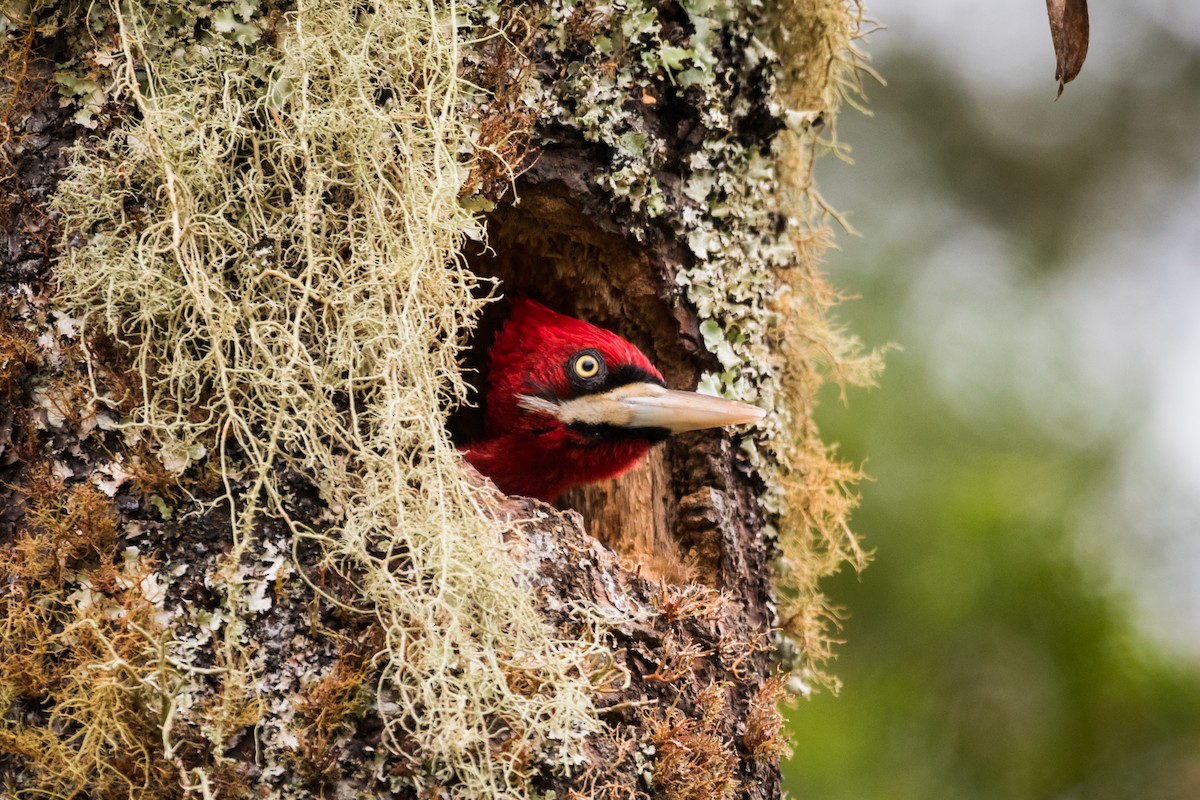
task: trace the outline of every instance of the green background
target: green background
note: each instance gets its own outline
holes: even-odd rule
[[[868,9],[891,29],[874,34],[865,46],[889,86],[868,88],[871,119],[847,109],[836,136],[853,147],[854,167],[824,159],[816,172],[824,194],[864,235],[844,236],[825,266],[835,284],[858,297],[841,308],[841,317],[871,345],[896,343],[879,389],[823,398],[819,420],[841,455],[870,473],[853,525],[876,555],[861,577],[849,571],[828,582],[829,594],[846,614],[833,670],[844,682],[840,695],[801,700],[788,719],[796,754],[784,766],[786,791],[805,800],[1067,799],[1197,800],[1200,791],[1200,341],[1200,4],[1161,2],[1092,4],[1092,49],[1080,77],[1054,101],[1053,54],[1044,5],[887,0]]]

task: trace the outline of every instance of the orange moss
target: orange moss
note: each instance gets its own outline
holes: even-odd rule
[[[530,165],[534,151],[533,130],[538,118],[536,111],[524,105],[523,95],[530,82],[535,79],[534,64],[530,54],[534,52],[534,41],[544,13],[523,7],[501,23],[503,30],[493,30],[490,39],[477,47],[479,62],[470,79],[490,95],[479,104],[470,173],[460,192],[464,198],[477,194],[497,202],[510,190],[516,177]]]
[[[32,332],[13,324],[9,318],[3,314],[4,309],[0,309],[0,396],[12,397],[29,368],[38,358],[36,338]],[[12,301],[5,300],[5,305]]]
[[[747,638],[728,636],[722,638],[718,644],[721,659],[728,664],[728,673],[738,681],[743,681],[756,679],[753,662],[746,664],[755,654],[774,651],[776,647],[769,632],[763,631],[756,635],[752,634]],[[751,675],[745,674],[747,667],[751,670]]]
[[[23,490],[28,498],[27,524],[14,542],[0,550],[0,660],[6,665],[0,676],[0,751],[10,755],[15,766],[8,779],[28,792],[60,797],[155,798],[180,796],[176,767],[162,755],[163,686],[168,683],[159,654],[161,633],[154,606],[141,591],[152,565],[143,557],[131,566],[117,553],[118,522],[110,501],[89,484],[64,485],[44,463],[32,467]],[[14,704],[22,704],[25,710],[11,714]]]
[[[647,681],[672,683],[683,678],[691,673],[696,659],[711,656],[711,651],[703,649],[699,643],[692,641],[677,644],[672,634],[668,633],[663,640],[661,661],[654,671],[643,678]]]
[[[781,208],[793,222],[789,234],[799,261],[781,277],[791,291],[781,292],[776,307],[779,323],[771,346],[780,356],[783,386],[794,435],[781,449],[780,551],[777,579],[780,626],[796,645],[798,660],[790,666],[807,680],[837,688],[837,680],[822,671],[836,641],[829,636],[837,621],[818,584],[846,563],[861,571],[868,558],[849,526],[849,516],[859,500],[852,487],[864,477],[859,470],[838,460],[833,449],[821,439],[813,418],[816,396],[828,379],[840,386],[871,386],[882,365],[882,351],[864,352],[860,342],[837,323],[832,311],[844,298],[822,275],[818,264],[834,240],[830,220],[846,226],[843,219],[824,201],[813,181],[813,164],[819,152],[845,152],[836,135],[836,114],[842,102],[856,105],[863,92],[863,77],[874,74],[856,46],[864,24],[862,4],[837,0],[772,0],[769,7],[774,43],[784,65],[780,93],[785,106],[808,122],[781,134],[779,163]]]
[[[623,774],[622,769],[633,756],[639,745],[637,738],[626,734],[618,728],[608,728],[595,740],[604,752],[595,754],[576,781],[576,785],[568,790],[566,800],[639,800],[646,795],[639,791],[635,781],[630,780],[627,773]]]
[[[131,451],[128,463],[123,467],[129,478],[129,488],[140,498],[147,501],[154,496],[169,501],[177,500],[182,493],[178,475],[166,469],[152,447],[143,440]]]
[[[298,756],[299,767],[306,778],[322,785],[336,778],[338,760],[343,750],[338,740],[349,732],[355,719],[361,716],[366,707],[367,695],[364,686],[371,675],[370,658],[361,652],[365,647],[347,646],[329,671],[319,678],[309,682],[295,698],[295,709],[304,722],[298,732],[299,745]]]
[[[781,757],[789,757],[792,753],[784,731],[784,718],[779,709],[779,704],[787,695],[786,687],[787,676],[776,675],[765,682],[751,700],[745,719],[745,730],[743,734],[743,743],[751,758],[764,765],[774,766]]]
[[[24,136],[17,131],[26,116],[49,95],[51,88],[48,80],[49,62],[34,55],[33,49],[37,36],[36,28],[32,27],[9,34],[8,42],[0,43],[0,225],[6,225],[24,209],[37,208],[25,188],[17,161],[21,151],[20,141]],[[34,213],[38,224],[27,226],[26,231],[48,252],[51,235],[47,233],[49,218],[38,208]],[[35,2],[26,17],[31,19],[40,3]],[[3,13],[10,14],[11,4]]]
[[[728,596],[709,587],[701,585],[660,584],[658,591],[650,600],[668,622],[677,622],[689,619],[696,619],[713,622],[719,618],[731,601]]]
[[[83,560],[112,556],[112,547],[119,534],[118,521],[110,500],[90,484],[77,484],[68,488],[60,478],[52,474],[48,465],[43,463],[31,467],[27,482],[20,490],[27,496],[28,510],[26,516],[28,527],[19,534],[11,555],[5,560],[16,579],[36,585],[41,591],[52,592],[61,589],[67,573]],[[6,565],[0,560],[0,574]]]
[[[650,735],[655,747],[653,784],[665,800],[721,800],[733,797],[740,787],[737,778],[738,759],[729,743],[719,735],[716,714],[710,711],[701,719],[689,718],[676,709],[670,709],[665,719],[651,723]]]

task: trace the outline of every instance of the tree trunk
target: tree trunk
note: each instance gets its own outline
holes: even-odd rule
[[[789,332],[788,291],[824,311],[795,242],[809,232],[787,204],[776,171],[782,153],[812,146],[807,128],[786,146],[784,123],[834,112],[834,81],[858,19],[839,2],[816,0],[771,9],[720,3],[465,4],[456,13],[414,2],[390,18],[382,5],[327,2],[164,7],[35,5],[6,34],[0,338],[0,658],[0,786],[83,797],[387,797],[778,798],[783,648],[799,648],[784,664],[804,680],[823,645],[780,636],[772,578],[778,545],[790,509],[821,532],[845,523],[818,500],[843,492],[811,430],[811,380],[817,358],[788,363],[786,338],[823,339],[826,328]],[[485,381],[487,344],[505,310],[472,275],[617,332],[641,347],[674,388],[706,387],[774,409],[766,428],[744,438],[719,430],[675,436],[625,477],[572,491],[556,507],[494,492],[448,446],[479,431],[478,409],[445,407],[461,381]],[[395,299],[382,320],[403,324],[412,299],[430,320],[444,311],[426,298],[450,275],[450,318],[400,360],[375,349],[376,318],[353,317],[385,290]],[[354,295],[357,261],[378,269],[441,223],[460,226],[457,253],[412,256],[413,269]],[[460,166],[447,195],[476,210],[483,237],[432,199],[401,168],[435,183]],[[307,115],[326,112],[343,76],[366,87],[341,102],[363,105],[308,128]],[[817,575],[841,559],[842,545],[817,545],[794,572]],[[791,31],[788,58],[812,56],[788,78],[767,40]],[[801,613],[820,608],[812,585],[784,577]],[[405,397],[424,391],[432,426],[406,419]],[[374,214],[392,221],[362,238],[336,239]],[[442,349],[467,370],[416,361]],[[397,247],[372,256],[372,242],[394,234]],[[346,362],[316,356],[346,345]],[[808,163],[787,185],[806,187]],[[395,122],[420,107],[425,122]]]

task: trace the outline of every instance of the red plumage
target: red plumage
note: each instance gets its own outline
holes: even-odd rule
[[[569,396],[572,389],[567,370],[573,356],[586,349],[599,351],[610,373],[622,367],[636,367],[661,382],[662,376],[637,347],[617,335],[580,320],[561,315],[532,300],[520,296],[514,301],[511,317],[500,330],[490,350],[489,386],[485,400],[485,440],[464,447],[465,459],[506,493],[533,497],[549,502],[571,487],[616,476],[630,469],[654,445],[654,439],[631,436],[600,440],[549,416],[520,407],[520,395]]]

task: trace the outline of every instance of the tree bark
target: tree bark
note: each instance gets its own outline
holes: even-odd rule
[[[287,519],[262,517],[237,565],[255,613],[220,624],[241,626],[236,649],[221,650],[218,622],[207,632],[172,622],[172,612],[228,614],[232,525],[223,492],[245,502],[256,487],[212,466],[218,446],[177,485],[145,440],[128,436],[115,411],[92,403],[91,385],[134,406],[142,392],[128,350],[99,331],[82,331],[56,306],[52,269],[70,243],[47,206],[69,161],[63,147],[90,137],[52,84],[53,65],[81,57],[79,39],[62,33],[44,41],[30,32],[8,55],[4,202],[0,254],[0,491],[1,653],[21,669],[0,682],[0,784],[8,791],[54,790],[74,796],[205,797],[469,796],[460,775],[428,758],[403,731],[421,724],[419,708],[388,729],[386,671],[403,668],[404,649],[385,649],[374,617],[357,611],[355,576],[327,570],[318,547],[295,528],[337,532],[312,475],[280,467],[274,479],[285,488]],[[712,431],[676,436],[623,478],[573,491],[553,508],[529,499],[493,497],[487,512],[504,528],[522,591],[533,591],[547,625],[569,642],[599,620],[606,656],[597,663],[593,699],[600,728],[572,744],[584,757],[566,766],[544,752],[510,753],[505,720],[495,719],[494,754],[519,764],[524,785],[490,787],[495,796],[622,798],[778,798],[781,687],[772,658],[775,617],[771,562],[776,554],[760,499],[765,483],[731,433]],[[617,331],[646,351],[672,387],[689,389],[724,367],[706,345],[700,312],[681,287],[707,261],[689,243],[685,214],[711,215],[710,200],[688,198],[703,159],[722,148],[771,160],[784,111],[772,105],[777,64],[751,37],[770,23],[761,10],[729,8],[706,52],[685,57],[710,64],[712,86],[684,88],[682,64],[669,69],[649,60],[646,35],[627,32],[641,13],[668,61],[695,47],[697,18],[685,3],[626,4],[522,7],[523,48],[511,53],[478,41],[465,59],[473,70],[507,58],[484,84],[493,99],[479,102],[481,119],[508,112],[513,133],[526,137],[525,168],[510,192],[497,183],[486,215],[487,249],[468,246],[465,254],[475,274],[498,279],[501,292],[532,294],[557,310]],[[595,104],[618,123],[599,132],[583,120],[592,109],[560,77],[592,69],[607,46],[616,94]],[[617,142],[632,133],[659,149],[633,158],[642,185],[657,184],[658,199],[632,200],[605,181],[628,163]],[[504,312],[501,302],[485,313],[468,367],[483,370],[488,336]],[[756,229],[777,237],[787,223],[777,207],[760,207]],[[163,654],[185,640],[199,656],[184,668]],[[723,105],[729,125],[714,131],[700,103]],[[450,424],[465,435],[478,426],[477,412],[462,410]],[[188,688],[180,709],[161,701],[171,680]],[[493,20],[485,4],[469,4],[476,34]],[[495,23],[516,40],[512,19]]]

